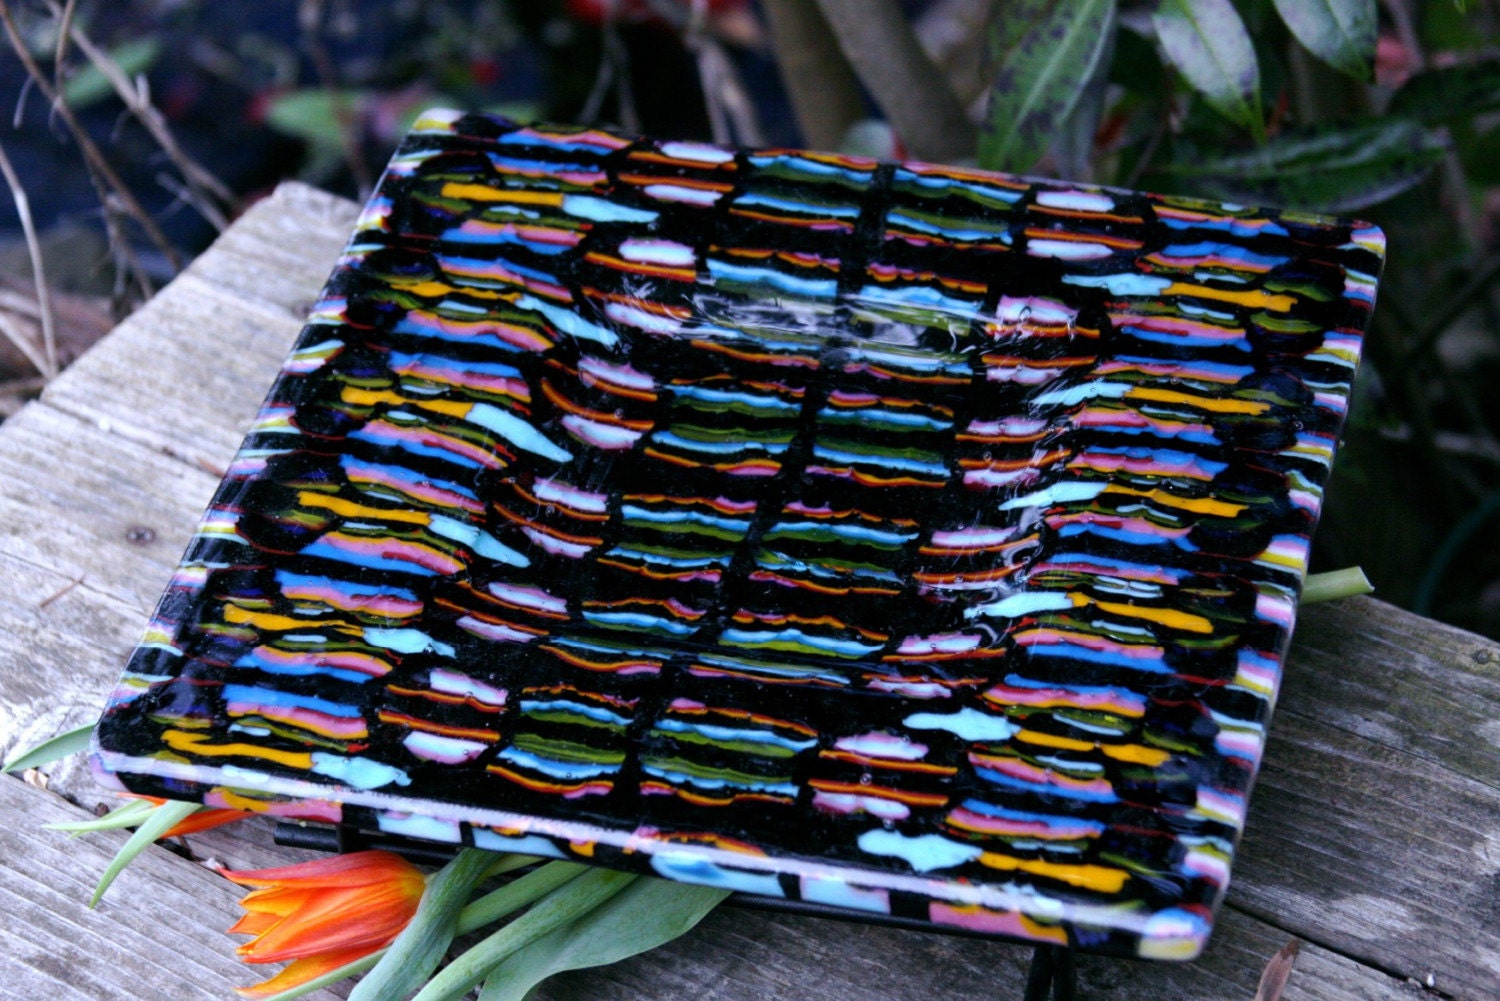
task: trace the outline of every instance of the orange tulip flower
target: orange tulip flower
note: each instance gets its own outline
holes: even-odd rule
[[[424,874],[401,857],[385,851],[365,851],[276,868],[242,872],[222,871],[222,875],[238,884],[255,887],[240,903],[247,913],[228,931],[252,935],[254,939],[237,948],[237,955],[246,963],[292,962],[273,978],[252,987],[236,989],[245,998],[261,998],[296,987],[391,944],[415,914],[425,886]]]

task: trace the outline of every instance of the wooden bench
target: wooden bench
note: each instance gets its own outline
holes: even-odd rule
[[[1355,599],[1304,611],[1225,908],[1208,954],[1190,966],[1081,958],[1080,996],[1113,1001],[1251,1001],[1264,963],[1291,938],[1304,943],[1284,999],[1370,1001],[1425,996],[1483,1001],[1500,997],[1500,645],[1369,599]],[[355,206],[304,186],[289,184],[253,208],[182,275],[0,428],[0,749],[4,754],[93,719],[352,224]],[[90,885],[124,835],[94,835],[71,841],[38,825],[77,817],[103,799],[80,762],[50,770],[50,792],[15,779],[0,780],[0,897],[7,933],[0,941],[0,997],[27,999],[230,998],[230,988],[259,978],[236,963],[228,936],[240,891],[193,862],[160,848],[147,852],[92,913],[86,909]],[[630,962],[560,978],[543,988],[543,998],[729,1001],[776,998],[923,1001],[1020,998],[1029,950],[1005,944],[723,908],[685,939]],[[301,854],[272,845],[268,825],[251,823],[190,839],[193,852],[238,868],[274,864]]]

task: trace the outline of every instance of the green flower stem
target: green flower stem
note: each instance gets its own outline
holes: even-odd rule
[[[499,853],[485,874],[487,878],[505,874],[519,868],[538,863],[544,861],[537,856],[514,853]]]
[[[505,958],[552,931],[574,921],[625,889],[638,877],[632,874],[594,868],[569,881],[566,887],[549,895],[521,917],[507,924],[458,957],[417,994],[414,1001],[456,1001],[486,978]]]
[[[1304,605],[1370,593],[1375,589],[1359,566],[1310,575],[1305,578],[1300,602]]]
[[[374,969],[361,980],[349,997],[349,1001],[378,1001],[383,998],[404,998],[418,988],[437,968],[456,934],[458,915],[495,863],[494,853],[466,847],[429,879],[416,913]]]
[[[459,935],[467,934],[492,923],[537,900],[585,872],[588,867],[582,864],[562,861],[553,861],[470,903],[458,916],[457,931]]]

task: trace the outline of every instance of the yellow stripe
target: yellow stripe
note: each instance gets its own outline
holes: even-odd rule
[[[258,630],[281,632],[295,630],[304,630],[314,625],[322,626],[329,624],[325,621],[311,622],[307,619],[253,611],[229,603],[224,610],[224,617],[227,622],[238,625],[249,625]]]
[[[468,402],[438,399],[423,400],[410,398],[389,390],[366,390],[346,385],[341,392],[341,401],[360,406],[371,406],[384,403],[400,406],[412,406],[461,419],[466,418],[474,404]]]
[[[392,522],[403,522],[427,526],[430,521],[428,513],[403,509],[378,508],[361,504],[340,498],[327,496],[315,491],[305,490],[299,492],[298,503],[304,507],[324,508],[345,517],[365,517]]]
[[[1207,634],[1213,632],[1212,622],[1205,617],[1172,609],[1112,602],[1095,602],[1098,608],[1109,613],[1155,622],[1166,626],[1191,632]]]
[[[506,202],[518,204],[528,204],[558,207],[562,205],[563,197],[562,193],[530,191],[493,187],[486,185],[449,182],[444,184],[440,192],[442,197],[488,202]]]
[[[1017,733],[1017,739],[1036,745],[1074,751],[1084,751],[1097,750],[1115,760],[1157,767],[1171,756],[1168,752],[1139,745],[1122,745],[1100,744],[1032,730],[1023,729]]]
[[[1162,293],[1167,296],[1183,295],[1229,302],[1256,308],[1263,308],[1274,311],[1289,311],[1296,305],[1296,298],[1290,295],[1268,293],[1262,290],[1249,290],[1239,291],[1215,288],[1185,283],[1174,282]]]
[[[1223,413],[1259,414],[1271,408],[1269,403],[1231,398],[1216,398],[1177,391],[1144,387],[1139,387],[1129,391],[1124,398],[1128,400],[1147,400],[1170,403],[1182,403],[1199,409]]]
[[[1165,506],[1202,514],[1233,517],[1246,509],[1247,505],[1234,503],[1207,498],[1188,498],[1176,496],[1158,488],[1148,491],[1142,491],[1112,484],[1103,492],[1123,494],[1153,500]]]
[[[392,280],[390,284],[391,288],[398,291],[408,292],[426,298],[444,296],[455,291],[454,287],[442,282],[431,280],[426,280],[411,282]]]
[[[986,851],[978,860],[985,866],[1002,871],[1020,871],[1064,882],[1070,885],[1114,894],[1122,888],[1129,875],[1123,870],[1094,865],[1077,865],[1054,863],[1041,860],[1022,859]]]
[[[304,752],[294,752],[262,747],[245,743],[209,744],[206,737],[178,730],[167,730],[162,733],[162,740],[169,748],[183,753],[207,756],[238,756],[259,758],[302,770],[309,770],[311,766],[311,754]]]
[[[388,283],[392,290],[409,293],[427,299],[442,297],[459,290],[454,286],[434,280],[404,281],[392,279]],[[512,291],[483,289],[474,286],[465,286],[462,291],[466,297],[485,299],[503,299],[513,302],[519,293]]]

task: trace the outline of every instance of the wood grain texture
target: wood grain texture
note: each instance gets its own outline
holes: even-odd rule
[[[1382,1001],[1431,995],[1416,985],[1430,976],[1441,995],[1466,1001],[1500,998],[1500,646],[1367,598],[1304,611],[1229,897],[1209,952],[1195,965],[1151,964],[1084,958],[1080,964],[1082,996],[1099,1000],[1250,1001],[1263,965],[1293,936],[1305,942],[1284,997],[1288,1001]],[[55,382],[41,400],[0,427],[0,748],[5,753],[88,719],[98,710],[233,450],[344,241],[354,206],[293,184],[250,210],[193,267]],[[680,942],[612,968],[561,976],[542,991],[549,1001],[703,1001],[1005,998],[1020,996],[1027,950],[1001,944],[723,908]],[[0,997],[228,997],[227,985],[248,980],[231,962],[198,994],[161,978],[212,967],[207,953],[190,943],[180,968],[112,973],[89,954],[123,960],[108,938],[151,928],[158,939],[205,935],[201,948],[231,954],[217,929],[228,924],[236,892],[184,859],[154,851],[92,916],[81,905],[113,842],[96,838],[66,842],[35,827],[71,815],[68,804],[12,780],[0,782],[4,905],[18,907],[35,928],[0,942],[0,963],[33,979],[0,982]],[[272,844],[266,823],[195,836],[193,851],[245,868],[299,857]],[[76,763],[51,771],[52,788],[90,807],[104,797]],[[161,911],[149,927],[122,905],[133,887]],[[73,961],[90,963],[71,988],[61,986]]]
[[[0,912],[6,914],[0,997],[28,1001],[125,1001],[129,998],[192,1001],[234,998],[232,988],[260,980],[264,970],[248,969],[235,960],[232,939],[222,933],[238,916],[239,889],[206,869],[156,847],[143,854],[121,876],[94,911],[86,907],[95,879],[127,836],[121,831],[76,838],[41,829],[42,824],[87,817],[49,793],[13,779],[0,780]],[[310,996],[326,1001],[341,995],[325,991]]]

